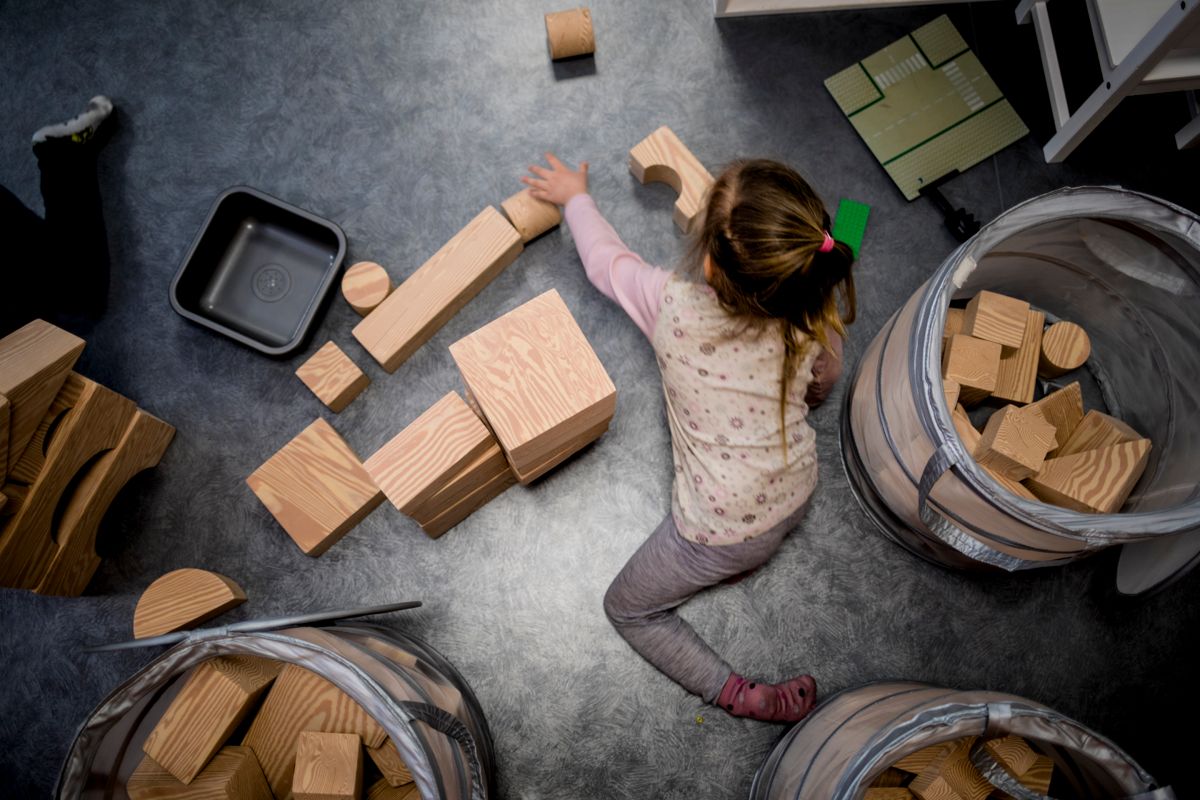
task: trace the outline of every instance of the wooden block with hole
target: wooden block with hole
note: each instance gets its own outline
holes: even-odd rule
[[[976,737],[966,737],[955,742],[953,746],[945,750],[916,776],[907,787],[912,794],[921,800],[984,800],[993,790],[991,784],[981,776],[969,760],[969,751]]]
[[[296,370],[295,374],[325,405],[335,412],[340,412],[370,384],[369,377],[332,341],[328,341]]]
[[[1016,349],[1003,351],[1000,360],[996,385],[992,393],[992,397],[1024,404],[1030,403],[1034,396],[1045,316],[1042,311],[1027,310],[1027,319],[1021,344]]]
[[[569,10],[544,14],[548,48],[552,61],[592,54],[595,50],[594,34],[590,9],[582,7]]]
[[[1013,735],[1002,737],[985,741],[983,746],[992,757],[1013,777],[1018,778],[1033,767],[1038,755],[1023,738]]]
[[[303,731],[298,736],[292,787],[292,797],[296,800],[359,800],[362,788],[363,769],[361,739],[356,735],[350,734]]]
[[[1079,382],[1074,382],[1049,394],[1024,408],[1025,411],[1039,413],[1055,428],[1056,447],[1050,451],[1049,456],[1057,455],[1057,451],[1068,439],[1084,415],[1081,390]]]
[[[1047,379],[1056,377],[1082,366],[1090,355],[1090,340],[1086,332],[1077,324],[1065,321],[1058,321],[1045,330],[1042,339],[1038,371],[1039,376]]]
[[[1089,410],[1055,454],[1056,458],[1075,454],[1087,450],[1098,449],[1144,438],[1136,431],[1122,421],[1096,410]]]
[[[1152,445],[1148,439],[1138,439],[1107,447],[1083,451],[1075,454],[1047,459],[1038,472],[1026,480],[1026,485],[1040,500],[1084,513],[1110,514],[1119,511],[1146,467]]]
[[[382,502],[383,494],[349,446],[325,420],[318,418],[247,478],[247,484],[302,551],[311,556],[318,556],[335,543]]]
[[[184,568],[167,573],[154,581],[142,594],[135,608],[133,620],[133,633],[135,638],[146,638],[193,627],[245,602],[246,595],[239,585],[228,577],[202,569]]]
[[[972,337],[998,343],[1005,348],[1019,348],[1023,342],[1030,309],[1029,302],[986,290],[978,293],[966,305],[962,333]]]
[[[520,234],[523,242],[527,244],[561,223],[562,215],[556,204],[534,198],[528,189],[524,189],[501,203],[501,208],[513,226]]]
[[[282,669],[282,663],[265,659],[243,656],[221,656],[202,663],[195,668],[142,745],[143,752],[180,782],[191,783],[226,741]]]
[[[632,173],[641,183],[662,182],[671,186],[678,194],[673,213],[675,223],[683,233],[689,233],[703,210],[703,206],[708,190],[715,179],[669,127],[663,125],[632,148],[629,157],[629,165]]]
[[[148,756],[143,759],[127,780],[125,788],[130,800],[272,800],[272,793],[254,754],[248,747],[226,746],[220,751],[189,785],[177,779]]]
[[[367,315],[381,304],[394,288],[389,275],[384,267],[375,262],[363,261],[354,264],[346,270],[341,282],[341,289],[343,296],[359,316]]]
[[[1055,443],[1055,428],[1039,413],[1026,411],[1015,406],[1005,406],[991,415],[982,433],[980,442],[976,449],[975,458],[979,464],[1013,481],[1019,481],[1036,473]]]
[[[367,800],[421,800],[419,791],[415,784],[411,783],[396,787],[390,785],[387,780],[381,778],[368,789]]]
[[[972,405],[988,397],[995,388],[998,375],[1002,346],[997,343],[960,334],[952,336],[943,351],[942,366],[942,379],[956,382],[960,385],[959,401],[966,405]]]
[[[387,737],[385,731],[351,698],[327,680],[303,668],[289,664],[283,668],[244,737],[242,744],[253,750],[276,798],[287,798],[292,788],[298,739],[303,731],[356,734],[368,748],[379,747]]]
[[[373,748],[367,748],[368,755],[382,774],[384,780],[389,786],[398,787],[414,783],[413,778],[397,748],[390,738],[384,741],[380,746]]]
[[[353,329],[352,334],[386,371],[393,372],[459,310],[519,255],[523,248],[521,236],[495,208],[488,206],[407,279]]]

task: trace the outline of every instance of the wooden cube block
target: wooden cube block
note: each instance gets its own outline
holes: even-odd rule
[[[247,484],[302,551],[311,556],[318,556],[335,543],[382,502],[383,494],[348,445],[325,420],[318,418],[247,478]]]
[[[670,128],[663,125],[632,148],[629,155],[629,164],[631,172],[641,183],[662,182],[671,186],[678,194],[673,213],[673,218],[678,228],[684,233],[690,232],[696,220],[700,216],[708,190],[714,181],[713,177]]]
[[[481,456],[494,441],[492,435],[456,392],[449,392],[365,461],[366,470],[394,506],[403,513],[410,514],[428,500],[465,466]]]
[[[1020,346],[1013,350],[1003,351],[1000,360],[996,387],[991,394],[996,398],[1021,403],[1031,403],[1034,395],[1045,315],[1042,311],[1029,310],[1023,338]]]
[[[998,343],[1007,348],[1019,348],[1024,338],[1030,308],[1028,302],[990,291],[982,291],[969,301],[965,311],[962,334]]]
[[[1083,418],[1056,452],[1054,457],[1062,457],[1093,449],[1098,449],[1144,438],[1124,422],[1096,410],[1090,410]]]
[[[544,14],[548,47],[552,61],[595,53],[594,35],[590,11],[586,6],[565,11]]]
[[[1097,449],[1087,450],[1066,456],[1047,459],[1037,473],[1026,481],[1028,488],[1043,501],[1085,513],[1114,514],[1123,505],[1146,466],[1152,444],[1145,438]]]
[[[333,341],[328,341],[296,370],[295,374],[320,400],[334,412],[340,412],[369,385],[370,380],[362,371]]]
[[[990,416],[982,434],[981,439],[975,453],[975,458],[981,465],[1011,480],[1018,481],[1036,473],[1055,443],[1055,428],[1039,413],[1026,411],[1013,406],[1006,406]]]
[[[488,206],[407,279],[353,329],[352,334],[388,372],[393,372],[474,296],[519,255],[523,248],[520,235],[496,209]]]
[[[298,736],[292,787],[293,800],[358,800],[362,789],[363,766],[361,741],[358,735],[304,731]]]
[[[1072,322],[1060,321],[1051,325],[1043,334],[1039,361],[1038,374],[1044,378],[1053,378],[1082,366],[1090,355],[1090,340],[1084,329]]]
[[[964,335],[956,335],[951,337],[943,352],[942,371],[944,380],[952,380],[960,385],[959,401],[969,406],[986,398],[996,386],[1002,349],[1001,344]]]
[[[366,749],[368,754],[382,774],[384,780],[389,786],[398,787],[411,784],[413,779],[404,761],[392,740],[388,738],[378,747]]]
[[[127,780],[125,788],[130,800],[273,800],[271,791],[253,752],[247,747],[229,746],[222,749],[189,785],[181,782],[147,756],[141,762]]]
[[[943,379],[943,387],[946,404],[948,409],[953,410],[957,404],[961,386],[955,381]]]
[[[1016,779],[1033,767],[1038,755],[1028,744],[1025,740],[1018,736],[1010,735],[1004,737],[988,740],[983,745],[989,754],[1007,771]]]
[[[982,435],[974,427],[964,407],[959,403],[953,410],[951,420],[968,453],[974,457]]]
[[[556,204],[534,198],[526,188],[501,203],[501,208],[515,229],[519,232],[524,243],[528,243],[561,223],[562,215]]]
[[[1050,456],[1057,455],[1056,450],[1065,443],[1083,417],[1082,395],[1079,383],[1075,382],[1056,391],[1025,407],[1025,411],[1041,414],[1055,429],[1056,448],[1050,452]]]
[[[282,663],[258,658],[242,656],[222,656],[207,661],[196,667],[143,744],[142,750],[172,776],[185,784],[191,783],[221,747],[283,667]]]
[[[354,310],[361,316],[367,315],[382,303],[393,289],[393,284],[385,268],[375,262],[363,261],[354,264],[346,270],[341,282],[341,290],[344,297]]]
[[[239,605],[246,600],[246,595],[239,585],[228,577],[202,569],[186,568],[167,573],[154,581],[142,594],[135,608],[133,620],[133,633],[135,638],[144,638],[193,627]]]
[[[390,785],[387,780],[381,778],[368,789],[367,800],[421,800],[419,791],[413,782],[396,787]]]
[[[914,795],[922,800],[984,800],[992,791],[992,785],[979,774],[969,760],[969,751],[976,737],[969,737],[958,741],[952,748],[946,750],[917,775],[907,788]]]

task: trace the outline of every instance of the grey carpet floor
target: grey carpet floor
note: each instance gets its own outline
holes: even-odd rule
[[[544,150],[592,162],[593,194],[625,239],[654,263],[677,264],[686,244],[670,224],[671,191],[638,185],[625,167],[628,148],[660,124],[669,124],[707,165],[754,154],[784,159],[808,175],[831,205],[848,196],[874,206],[858,274],[860,312],[848,353],[850,367],[884,322],[955,246],[930,203],[906,203],[867,153],[823,88],[822,78],[947,11],[1034,131],[1030,136],[952,182],[947,194],[985,220],[1020,200],[1071,183],[1121,183],[1197,208],[1197,155],[1175,153],[1171,136],[1187,120],[1180,96],[1130,99],[1066,165],[1045,165],[1040,150],[1051,130],[1032,29],[1014,25],[1011,2],[714,22],[709,0],[595,0],[596,58],[553,66],[546,57],[540,2],[253,2],[56,3],[0,1],[0,182],[40,210],[29,133],[70,114],[98,90],[116,99],[118,128],[99,166],[114,260],[111,310],[92,330],[79,369],[177,426],[179,433],[162,464],[121,498],[106,520],[101,547],[107,558],[83,598],[61,599],[0,590],[0,795],[47,796],[76,727],[101,697],[150,658],[149,652],[83,656],[82,646],[127,638],[136,597],[157,575],[182,566],[209,568],[236,578],[251,598],[229,620],[412,598],[426,605],[393,621],[445,652],[474,686],[495,735],[502,798],[731,798],[745,796],[753,773],[784,729],[729,717],[703,705],[639,659],[610,628],[600,608],[603,589],[668,508],[671,468],[657,372],[649,347],[634,326],[587,284],[565,228],[540,239],[392,376],[382,372],[350,336],[354,312],[336,297],[305,352],[273,362],[182,320],[167,305],[168,282],[215,195],[232,184],[249,184],[339,222],[350,240],[347,262],[376,259],[402,279],[482,208],[518,190],[517,175]],[[881,539],[855,503],[839,463],[837,431],[843,387],[811,418],[818,435],[822,474],[811,512],[770,564],[746,581],[704,593],[683,612],[740,670],[769,680],[811,670],[825,693],[884,677],[1009,691],[1044,702],[1113,738],[1162,779],[1197,792],[1192,745],[1176,724],[1196,715],[1194,633],[1200,623],[1200,576],[1156,596],[1130,601],[1115,594],[1113,553],[1042,574],[987,579],[935,569]],[[313,418],[325,415],[364,458],[458,381],[447,344],[550,286],[563,295],[619,387],[617,417],[600,442],[531,488],[513,488],[437,542],[385,505],[318,560],[301,555],[245,486],[243,478]],[[330,416],[291,374],[308,353],[331,337],[365,368],[374,383],[346,412]],[[1085,21],[1066,16],[1079,45],[1068,73],[1077,88],[1096,75]]]

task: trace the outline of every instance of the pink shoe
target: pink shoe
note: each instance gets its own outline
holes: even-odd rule
[[[802,675],[780,684],[771,684],[749,681],[736,673],[731,673],[719,696],[717,704],[733,716],[743,717],[772,722],[796,722],[802,720],[811,711],[816,699],[816,681],[809,675]]]

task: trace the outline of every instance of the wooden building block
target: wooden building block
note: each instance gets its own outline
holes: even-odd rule
[[[85,345],[83,340],[41,319],[31,322],[0,340],[0,394],[7,398],[9,409],[7,458],[2,461],[10,468],[21,455],[38,424],[54,399]],[[5,478],[6,473],[0,473],[0,482]]]
[[[392,291],[394,286],[385,268],[374,262],[362,261],[354,264],[345,271],[341,283],[341,289],[343,296],[355,311],[361,316],[365,316],[381,304]]]
[[[302,551],[311,556],[318,556],[335,543],[382,502],[383,494],[348,445],[325,420],[318,418],[247,478],[248,485]]]
[[[29,487],[21,484],[5,484],[0,490],[0,496],[5,497],[5,503],[0,504],[0,516],[10,517],[16,514],[24,503],[28,495]],[[0,532],[4,529],[0,524]]]
[[[157,465],[175,435],[175,428],[142,410],[138,410],[117,445],[93,463],[79,481],[62,511],[55,534],[56,548],[35,590],[38,594],[68,596],[78,596],[83,593],[101,561],[95,550],[98,529],[110,505],[132,477]]]
[[[1019,781],[1022,785],[1038,794],[1044,795],[1048,794],[1053,775],[1053,760],[1048,756],[1038,755],[1033,764],[1025,773],[1020,776]]]
[[[714,181],[712,176],[670,128],[663,125],[632,148],[629,163],[632,174],[643,184],[650,182],[663,182],[671,186],[679,195],[674,207],[673,217],[676,224],[682,232],[688,233],[704,209],[704,203],[709,189]]]
[[[506,470],[496,475],[479,485],[463,498],[453,505],[443,510],[432,518],[414,518],[430,538],[437,538],[513,485],[517,482],[516,476],[508,469],[506,464]]]
[[[557,60],[591,54],[595,51],[594,33],[590,11],[586,6],[565,11],[544,14],[549,53],[552,60]]]
[[[610,417],[591,427],[567,442],[557,451],[545,459],[532,465],[520,472],[513,471],[518,481],[523,485],[528,485],[571,457],[585,447],[601,437],[608,429],[612,417]]]
[[[943,332],[943,345],[945,344],[945,340],[954,335],[961,334],[963,330],[966,311],[961,308],[948,307],[946,313]]]
[[[204,662],[195,668],[143,744],[142,750],[172,776],[183,783],[191,783],[220,748],[281,670],[282,663],[258,658],[242,656],[222,656]]]
[[[457,393],[451,392],[444,396],[365,461],[365,468],[393,505],[403,513],[410,514],[428,500],[464,467],[484,454],[495,439]]]
[[[332,341],[328,341],[298,368],[295,374],[320,400],[334,412],[340,412],[368,386],[370,381],[363,371]]]
[[[489,206],[481,212],[394,291],[353,329],[353,335],[387,372],[393,372],[474,296],[519,255],[523,248],[520,235],[496,209]]]
[[[67,377],[37,426],[27,445],[17,461],[9,465],[9,481],[30,484],[34,483],[45,464],[46,455],[50,442],[58,432],[64,417],[80,400],[87,381],[72,373]]]
[[[966,405],[971,405],[985,399],[995,388],[998,375],[1002,346],[998,343],[960,334],[952,336],[943,351],[942,368],[942,379],[956,381],[960,386],[959,401]]]
[[[413,782],[412,776],[394,743],[389,737],[379,747],[367,748],[367,753],[382,774],[384,779],[389,786],[396,787],[404,786]]]
[[[3,484],[8,473],[9,443],[9,420],[10,416],[9,403],[6,396],[0,393],[0,484]]]
[[[1055,457],[1062,457],[1093,449],[1098,449],[1144,438],[1136,431],[1122,421],[1096,410],[1089,410],[1055,454]]]
[[[1038,754],[1032,750],[1025,740],[1018,736],[1010,735],[1004,737],[985,741],[983,746],[992,757],[1007,771],[1015,778],[1018,778],[1034,766]]]
[[[1036,473],[1041,466],[1047,454],[1055,445],[1055,428],[1038,413],[1028,413],[1015,406],[1006,406],[990,415],[975,453],[975,460],[985,467],[1011,480],[1018,481]]]
[[[948,409],[953,410],[957,404],[961,386],[955,381],[943,379],[943,387],[946,404]]]
[[[973,456],[977,450],[981,436],[979,432],[973,425],[964,407],[959,403],[952,412],[951,419],[953,424],[968,453]]]
[[[369,788],[367,795],[367,800],[421,800],[419,791],[414,783],[410,783],[395,787],[390,785],[386,779],[380,779]]]
[[[582,433],[611,418],[615,408],[616,388],[556,290],[548,291],[449,346],[464,381],[478,403],[519,478],[556,455]]]
[[[274,800],[261,768],[250,749],[245,747],[229,746],[222,749],[189,785],[178,780],[148,756],[143,759],[127,780],[125,788],[130,800]]]
[[[955,742],[942,742],[914,752],[896,761],[891,767],[914,774],[918,774],[924,771],[933,763],[941,758],[954,747]]]
[[[239,585],[228,577],[202,569],[184,568],[167,573],[154,581],[142,594],[135,608],[133,620],[133,633],[135,638],[144,638],[193,627],[239,605],[246,600],[246,595]]]
[[[1012,351],[1006,350],[1001,355],[996,386],[992,393],[995,398],[1021,403],[1030,403],[1034,396],[1045,316],[1043,312],[1030,309],[1027,313],[1027,320],[1021,345]]]
[[[1038,371],[1039,376],[1047,379],[1056,377],[1083,365],[1090,355],[1090,340],[1083,328],[1073,322],[1059,321],[1049,326],[1043,333]]]
[[[976,737],[969,737],[958,741],[953,747],[943,752],[914,778],[907,788],[913,795],[922,800],[984,800],[992,791],[992,785],[979,774],[969,760],[969,750]]]
[[[909,780],[911,776],[900,770],[892,767],[885,770],[871,782],[871,787],[878,788],[890,788],[903,786]]]
[[[1007,348],[1019,348],[1024,338],[1030,307],[1028,302],[990,291],[981,291],[970,300],[966,306],[962,334],[998,343]]]
[[[486,483],[497,477],[506,473],[511,475],[511,469],[498,442],[493,438],[485,452],[467,464],[449,478],[428,500],[413,507],[409,515],[419,523],[431,520],[459,503]]]
[[[1056,449],[1050,452],[1050,456],[1057,455],[1056,450],[1066,442],[1084,415],[1081,390],[1079,382],[1074,382],[1058,390],[1025,407],[1024,411],[1039,413],[1055,428]]]
[[[386,732],[357,703],[327,680],[303,668],[288,664],[277,678],[241,743],[253,750],[276,798],[288,797],[292,787],[298,739],[302,731],[357,734],[367,747],[378,747],[386,739]]]
[[[1029,500],[1035,500],[1039,499],[1021,483],[1006,476],[992,468],[984,466],[983,468],[989,475],[994,480],[1010,492],[1023,498]]]
[[[362,789],[363,769],[361,739],[355,734],[350,734],[303,731],[298,736],[292,787],[293,800],[358,800]]]
[[[1087,450],[1070,455],[1048,459],[1037,473],[1026,481],[1028,488],[1043,501],[1081,512],[1107,514],[1117,512],[1123,505],[1146,466],[1152,444],[1145,438],[1097,449]]]
[[[523,242],[527,244],[561,223],[562,215],[556,204],[534,198],[528,189],[523,189],[501,203],[501,208],[513,226],[520,234]]]
[[[864,800],[911,800],[915,797],[907,788],[899,787],[873,787],[867,789],[863,796]]]

